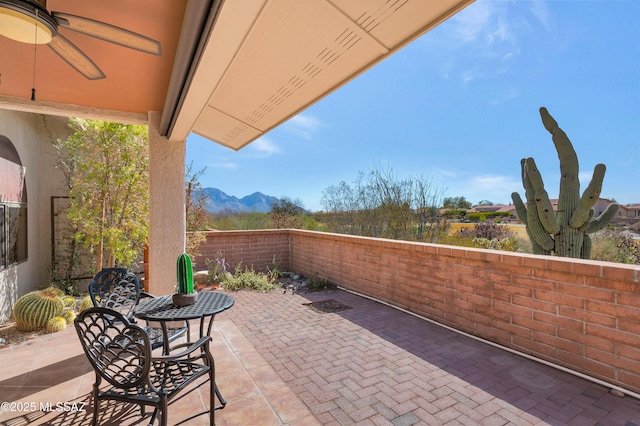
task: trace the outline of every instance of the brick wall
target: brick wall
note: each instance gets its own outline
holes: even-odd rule
[[[466,332],[600,379],[640,394],[640,267],[602,262],[519,254],[504,252],[294,230],[242,231],[210,233],[208,244],[225,253],[231,263],[237,254],[246,263],[269,266],[275,254],[279,267],[307,275],[317,273],[341,286],[379,299]],[[255,247],[255,261],[252,253]]]
[[[196,270],[207,270],[206,260],[215,258],[218,253],[223,255],[227,263],[234,267],[240,263],[244,266],[253,268],[257,271],[266,272],[267,268],[272,266],[275,257],[276,264],[286,269],[290,263],[289,236],[286,231],[276,230],[261,230],[257,231],[240,231],[208,232],[206,241],[200,247],[199,251],[201,255],[194,260]]]

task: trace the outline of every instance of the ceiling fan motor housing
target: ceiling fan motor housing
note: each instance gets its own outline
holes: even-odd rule
[[[0,0],[0,34],[17,41],[32,44],[48,44],[58,31],[56,22],[46,9],[46,0]]]

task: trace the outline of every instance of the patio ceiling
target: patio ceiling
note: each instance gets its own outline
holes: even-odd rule
[[[162,55],[154,56],[63,29],[59,31],[82,50],[102,69],[107,78],[96,80],[87,80],[43,44],[36,50],[35,83],[37,101],[30,100],[34,79],[34,45],[18,42],[0,35],[0,108],[128,122],[146,122],[148,111],[162,111],[160,131],[172,140],[183,140],[192,132],[233,149],[239,149],[311,105],[460,10],[474,0],[442,0],[435,2],[420,0],[263,0],[223,1],[194,0],[82,0],[48,0],[46,9],[90,18],[128,29],[159,41],[162,47]]]

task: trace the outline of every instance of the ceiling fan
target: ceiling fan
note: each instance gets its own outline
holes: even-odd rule
[[[99,21],[83,17],[60,12],[49,12],[46,7],[46,0],[0,0],[0,34],[16,41],[33,44],[46,44],[66,62],[89,80],[101,79],[106,77],[100,68],[83,52],[59,32],[60,27],[78,32],[105,41],[158,56],[162,53],[160,42],[125,29]]]

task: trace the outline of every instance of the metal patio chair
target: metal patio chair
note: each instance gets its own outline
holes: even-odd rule
[[[105,268],[96,275],[89,285],[88,290],[94,306],[108,308],[117,311],[132,323],[136,323],[133,313],[136,306],[143,297],[156,297],[148,293],[141,291],[137,276],[123,268]],[[158,326],[148,323],[143,327],[148,334],[153,350],[164,345],[162,329]],[[186,321],[184,326],[168,327],[167,332],[169,342],[173,341],[186,333],[189,342],[189,325]]]
[[[95,381],[93,387],[93,426],[98,425],[100,404],[104,399],[138,404],[144,418],[146,405],[154,407],[154,411],[149,423],[152,424],[160,413],[160,425],[167,426],[167,406],[177,397],[185,395],[209,381],[209,405],[210,425],[214,425],[215,372],[214,361],[209,348],[210,336],[205,336],[192,343],[183,343],[176,345],[171,355],[153,356],[151,343],[147,334],[143,328],[129,322],[125,316],[111,309],[94,307],[83,311],[73,322],[85,353],[95,371]],[[199,378],[207,375],[207,380],[193,387],[186,393],[181,393]],[[103,379],[108,382],[108,386],[101,388]],[[192,415],[188,420],[205,413]]]

